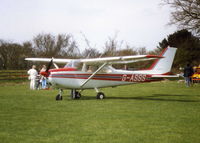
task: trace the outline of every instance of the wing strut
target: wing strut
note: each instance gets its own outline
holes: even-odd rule
[[[92,78],[104,67],[107,63],[102,64],[104,65],[100,65],[102,66],[98,68],[86,81],[84,81],[80,87],[82,88],[85,84],[88,84],[86,83],[92,79],[90,78]]]

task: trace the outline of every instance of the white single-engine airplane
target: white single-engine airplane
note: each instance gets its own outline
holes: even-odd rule
[[[100,58],[82,59],[68,59],[34,58],[27,58],[24,60],[34,61],[49,62],[46,72],[40,73],[48,78],[48,82],[50,82],[52,86],[59,89],[59,93],[56,97],[56,100],[62,100],[62,95],[63,89],[71,89],[71,95],[72,99],[77,99],[81,97],[81,92],[85,89],[95,89],[97,93],[97,99],[101,99],[105,98],[104,93],[99,91],[98,88],[111,87],[116,87],[116,86],[147,82],[158,81],[165,79],[163,78],[178,77],[175,75],[169,75],[171,69],[174,58],[176,52],[176,48],[168,47],[164,49],[160,55],[137,55],[131,56],[109,57]],[[142,61],[146,61],[147,60],[155,60],[153,64],[148,69],[131,71],[125,70],[120,70],[116,69],[111,66],[113,64],[124,64]],[[59,68],[56,63],[67,63],[63,68]],[[52,64],[57,68],[55,69],[49,69]]]

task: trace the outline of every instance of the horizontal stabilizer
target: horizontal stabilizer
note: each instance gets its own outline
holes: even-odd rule
[[[179,78],[181,76],[178,74],[176,75],[152,75],[152,77],[157,78]]]

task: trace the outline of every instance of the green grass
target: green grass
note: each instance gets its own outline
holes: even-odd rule
[[[186,88],[184,84],[173,81],[174,82],[161,82],[124,86],[116,88],[107,88],[102,90],[106,95],[106,100],[96,100],[95,97],[96,93],[92,90],[84,91],[83,96],[80,100],[71,100],[69,96],[69,91],[64,90],[64,97],[63,101],[55,101],[55,95],[59,92],[56,90],[48,90],[32,91],[28,89],[28,83],[18,84],[14,83],[0,84],[0,143],[69,143],[73,142],[80,143],[132,143],[136,142],[143,143],[198,143],[200,140],[200,85],[196,85],[190,88]]]

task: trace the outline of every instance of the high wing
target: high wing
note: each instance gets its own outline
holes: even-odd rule
[[[138,59],[132,60],[120,61],[112,62],[112,64],[126,64],[138,62],[143,61],[153,60],[157,58],[147,58],[145,59]]]
[[[131,56],[126,56],[110,57],[97,58],[83,59],[55,59],[57,58],[53,59],[54,64],[55,63],[67,63],[73,60],[76,61],[76,60],[83,63],[88,64],[100,64],[104,63],[115,64],[130,63],[134,62],[150,60],[161,58],[163,58],[162,56],[152,55],[135,55]],[[27,58],[24,60],[32,61],[49,62],[51,61],[51,58]]]
[[[150,55],[135,55],[131,56],[127,56],[111,57],[96,58],[88,59],[80,59],[80,63],[81,62],[88,64],[101,64],[107,62],[105,63],[114,64],[130,63],[146,60],[151,60],[160,58],[164,58],[162,56]]]
[[[50,62],[52,59],[52,58],[26,58],[24,59],[30,61],[43,62]],[[67,63],[73,60],[71,59],[58,59],[54,58],[53,57],[53,62],[56,63]]]

